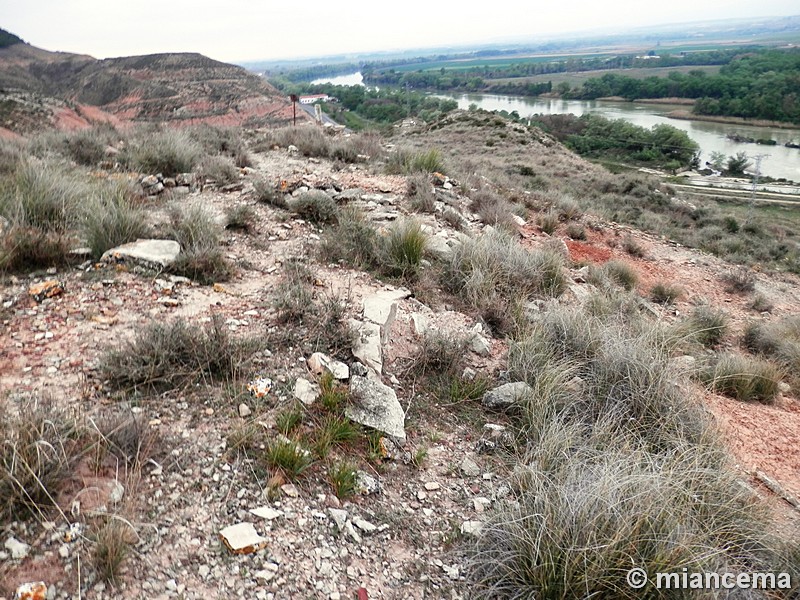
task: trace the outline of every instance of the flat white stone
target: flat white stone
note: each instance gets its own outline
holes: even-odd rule
[[[173,240],[138,239],[139,240],[110,249],[102,255],[101,260],[127,260],[165,267],[170,265],[174,262],[181,250],[179,243]]]
[[[268,540],[260,536],[252,523],[241,523],[224,528],[219,534],[227,547],[235,554],[247,554],[255,552],[265,547]]]
[[[249,512],[261,518],[268,520],[272,520],[281,516],[284,514],[283,511],[277,510],[267,506],[264,506],[249,510]]]

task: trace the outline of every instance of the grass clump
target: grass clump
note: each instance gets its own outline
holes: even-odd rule
[[[294,432],[302,422],[304,417],[304,411],[300,405],[294,404],[294,405],[278,414],[275,419],[277,429],[281,433],[287,436]]]
[[[752,292],[755,288],[755,275],[751,270],[745,267],[741,267],[734,270],[729,271],[722,275],[721,278],[724,284],[724,289],[729,293],[745,293]]]
[[[205,153],[209,155],[217,155],[231,159],[236,167],[242,168],[252,166],[252,160],[247,150],[246,144],[242,138],[240,128],[232,127],[218,127],[206,124],[201,124],[188,130],[189,136],[200,145]]]
[[[466,241],[455,249],[449,262],[443,266],[442,283],[445,289],[461,298],[466,304],[479,309],[496,303],[499,299],[507,302],[513,299],[529,299],[537,295],[558,296],[566,289],[566,280],[562,271],[563,259],[557,252],[544,249],[529,252],[521,246],[509,235],[496,231]]]
[[[225,213],[225,228],[243,231],[249,234],[253,229],[256,217],[255,209],[250,204],[238,204],[226,208]]]
[[[363,213],[355,207],[345,207],[339,213],[336,225],[328,231],[320,246],[320,257],[327,262],[339,262],[357,269],[369,270],[376,268],[381,263],[379,237],[375,230],[364,217]]]
[[[420,172],[425,173],[444,172],[444,164],[442,156],[438,149],[434,148],[416,153],[411,156],[407,166],[407,170],[412,173]]]
[[[117,246],[143,238],[149,237],[150,228],[148,227],[145,213],[136,203],[132,190],[124,183],[108,184],[92,198],[86,208],[82,227],[84,236],[94,258],[98,260],[104,252]]]
[[[53,401],[37,399],[32,400],[25,398],[25,406],[12,407],[7,399],[0,406],[0,475],[0,520],[7,523],[16,519],[34,517],[46,521],[46,511],[53,506],[60,486],[68,476],[80,451],[77,447],[79,432],[77,423],[69,414],[57,407]]]
[[[190,324],[181,318],[169,323],[153,322],[138,330],[134,338],[106,351],[101,359],[100,371],[103,377],[115,390],[143,389],[167,390],[178,389],[193,383],[231,382],[246,374],[254,351],[259,347],[253,340],[233,338],[225,327],[220,316],[215,314],[205,327]]]
[[[800,317],[791,317],[768,323],[750,323],[745,328],[742,341],[744,346],[752,352],[775,361],[781,366],[787,375],[793,387],[800,386]]]
[[[111,515],[94,536],[94,546],[92,554],[92,561],[96,571],[98,579],[115,585],[122,565],[130,552],[130,540],[132,530],[128,523]]]
[[[36,163],[24,161],[19,163],[14,171],[0,182],[0,215],[8,221],[8,229],[0,240],[0,270],[13,271],[23,271],[65,264],[73,242],[73,233],[80,220],[79,202],[86,190],[85,186],[72,175],[46,163]]]
[[[634,257],[642,258],[646,255],[644,247],[629,234],[627,234],[624,239],[622,246],[625,251],[630,255]]]
[[[225,156],[207,156],[202,158],[197,166],[197,171],[201,178],[206,181],[211,181],[219,185],[225,185],[233,183],[239,180],[239,170],[234,163],[232,159]]]
[[[357,473],[354,465],[348,462],[335,462],[329,467],[328,472],[329,479],[335,495],[341,500],[347,499],[355,494],[358,488],[357,481]]]
[[[263,178],[258,178],[253,183],[254,194],[258,202],[264,203],[273,206],[277,208],[286,209],[288,205],[285,194],[280,191],[276,185],[269,181]]]
[[[651,289],[650,293],[650,297],[652,301],[658,304],[669,305],[674,304],[676,300],[680,298],[683,293],[682,289],[679,285],[661,282],[657,282]]]
[[[427,174],[418,173],[408,176],[407,187],[407,194],[411,201],[411,206],[416,212],[433,213],[435,206],[435,196],[433,187]]]
[[[553,210],[537,216],[537,222],[542,231],[550,236],[555,232],[559,225],[560,221],[558,213]]]
[[[774,363],[760,358],[743,356],[738,354],[727,353],[720,356],[712,366],[708,368],[702,376],[710,389],[717,392],[742,401],[755,401],[767,404],[773,404],[779,393],[779,383],[783,373]]]
[[[176,274],[188,277],[204,285],[227,280],[233,275],[234,268],[225,258],[219,245],[220,235],[220,228],[210,213],[200,205],[191,205],[187,207],[174,206],[170,212],[170,223],[169,236],[180,244],[181,251],[175,262],[170,266],[170,270]]]
[[[321,458],[326,458],[332,446],[347,443],[354,440],[358,435],[359,431],[347,418],[331,413],[327,413],[319,422],[316,426],[314,433],[313,449],[316,455]]]
[[[387,261],[386,268],[390,274],[406,277],[415,275],[419,269],[427,244],[427,237],[418,221],[411,219],[396,222],[390,229],[383,241]]]
[[[677,325],[678,334],[691,341],[708,348],[716,346],[728,331],[728,318],[725,312],[706,305],[702,305],[695,308],[686,320]]]
[[[296,480],[312,465],[313,461],[310,452],[304,448],[297,442],[290,440],[274,440],[268,443],[264,456],[264,459],[269,467],[280,471],[288,480]]]
[[[303,193],[295,200],[290,205],[291,210],[296,213],[301,217],[315,224],[332,223],[336,222],[339,211],[335,201],[326,193],[320,190],[310,190]]]
[[[137,134],[128,144],[121,154],[121,158],[129,168],[143,173],[156,174],[160,173],[167,177],[172,177],[180,173],[191,172],[199,160],[202,154],[202,149],[198,143],[194,141],[188,133],[182,130],[156,130],[142,129]]]
[[[638,281],[638,276],[635,270],[628,264],[619,260],[611,260],[602,265],[602,272],[612,283],[621,287],[626,290],[634,290]]]
[[[449,332],[443,332],[432,330],[425,332],[421,340],[420,346],[411,363],[410,371],[419,376],[433,376],[437,375],[452,376],[460,373],[463,366],[468,344],[468,339]]]
[[[583,226],[576,223],[569,223],[566,228],[566,233],[569,238],[575,240],[585,240],[587,236],[586,235],[586,231]]]
[[[647,322],[639,313],[621,310],[594,316],[579,308],[558,308],[545,312],[528,334],[511,346],[508,375],[531,385],[517,413],[511,415],[516,429],[520,462],[511,481],[512,501],[497,510],[468,547],[468,576],[475,597],[556,598],[641,598],[643,593],[628,586],[625,575],[634,564],[650,573],[670,571],[681,565],[692,571],[722,572],[757,571],[759,566],[783,564],[781,543],[767,533],[769,518],[752,493],[736,484],[738,478],[701,407],[674,383],[679,378],[670,359],[676,342],[663,327]],[[645,597],[662,597],[656,589]]]

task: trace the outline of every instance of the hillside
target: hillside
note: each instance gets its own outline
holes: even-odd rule
[[[291,117],[291,103],[264,80],[240,67],[220,62],[195,53],[153,55],[97,60],[88,56],[46,51],[24,43],[16,43],[0,49],[0,98],[3,127],[22,134],[36,124],[35,107],[45,118],[44,124],[63,128],[111,118],[121,122],[165,122],[179,124],[213,123],[219,125],[261,125],[286,123]]]
[[[435,123],[403,127],[389,141],[373,134],[331,136],[312,126],[265,130],[197,130],[67,133],[37,158],[11,143],[2,143],[1,199],[0,360],[0,452],[1,598],[11,598],[17,585],[42,579],[57,597],[109,598],[403,598],[489,598],[558,590],[558,597],[640,598],[624,579],[631,566],[704,572],[786,571],[799,578],[800,429],[800,280],[776,257],[768,267],[752,254],[796,239],[764,224],[759,209],[737,232],[719,209],[691,205],[668,185],[642,174],[613,175],[573,154],[541,131],[482,112],[455,111]],[[757,264],[748,268],[623,223],[638,220],[688,236],[698,227]],[[793,591],[748,590],[748,598],[790,598]],[[117,246],[138,238],[159,240],[148,249]],[[98,158],[85,155],[93,135],[100,138]]]

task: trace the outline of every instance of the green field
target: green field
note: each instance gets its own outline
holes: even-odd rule
[[[526,56],[491,57],[470,59],[454,59],[410,64],[390,67],[397,72],[421,71],[439,70],[443,68],[447,70],[465,70],[478,67],[503,67],[515,64],[539,63],[566,60],[573,58],[593,58],[617,54],[610,52],[599,52],[587,54],[561,54]]]

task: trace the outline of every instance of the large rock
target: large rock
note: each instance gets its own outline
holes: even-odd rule
[[[140,239],[111,249],[102,254],[101,260],[112,262],[132,262],[148,267],[167,267],[175,261],[181,249],[177,241],[169,240]]]
[[[350,324],[352,329],[356,332],[356,336],[352,350],[353,355],[363,364],[371,368],[380,375],[382,372],[382,361],[381,328],[378,324],[372,323],[367,323],[351,319]]]
[[[321,391],[320,386],[303,378],[297,378],[293,392],[294,397],[301,401],[305,405],[309,406],[313,404],[320,395]]]
[[[531,387],[525,382],[516,382],[512,383],[507,383],[485,393],[483,398],[482,403],[486,408],[503,410],[518,407],[521,398],[533,391]]]
[[[403,442],[407,439],[404,427],[405,414],[393,389],[380,382],[363,377],[353,376],[350,381],[350,390],[352,402],[346,409],[345,414],[351,420],[368,427],[375,429]]]
[[[445,237],[438,235],[432,235],[428,237],[425,250],[429,255],[442,260],[447,260],[452,256],[453,250],[447,242]]]
[[[381,327],[381,342],[385,344],[388,340],[392,324],[396,316],[398,307],[397,301],[408,297],[412,294],[408,290],[402,289],[398,290],[384,290],[380,291],[375,294],[364,299],[363,303],[364,307],[364,317],[371,322],[375,323]]]

